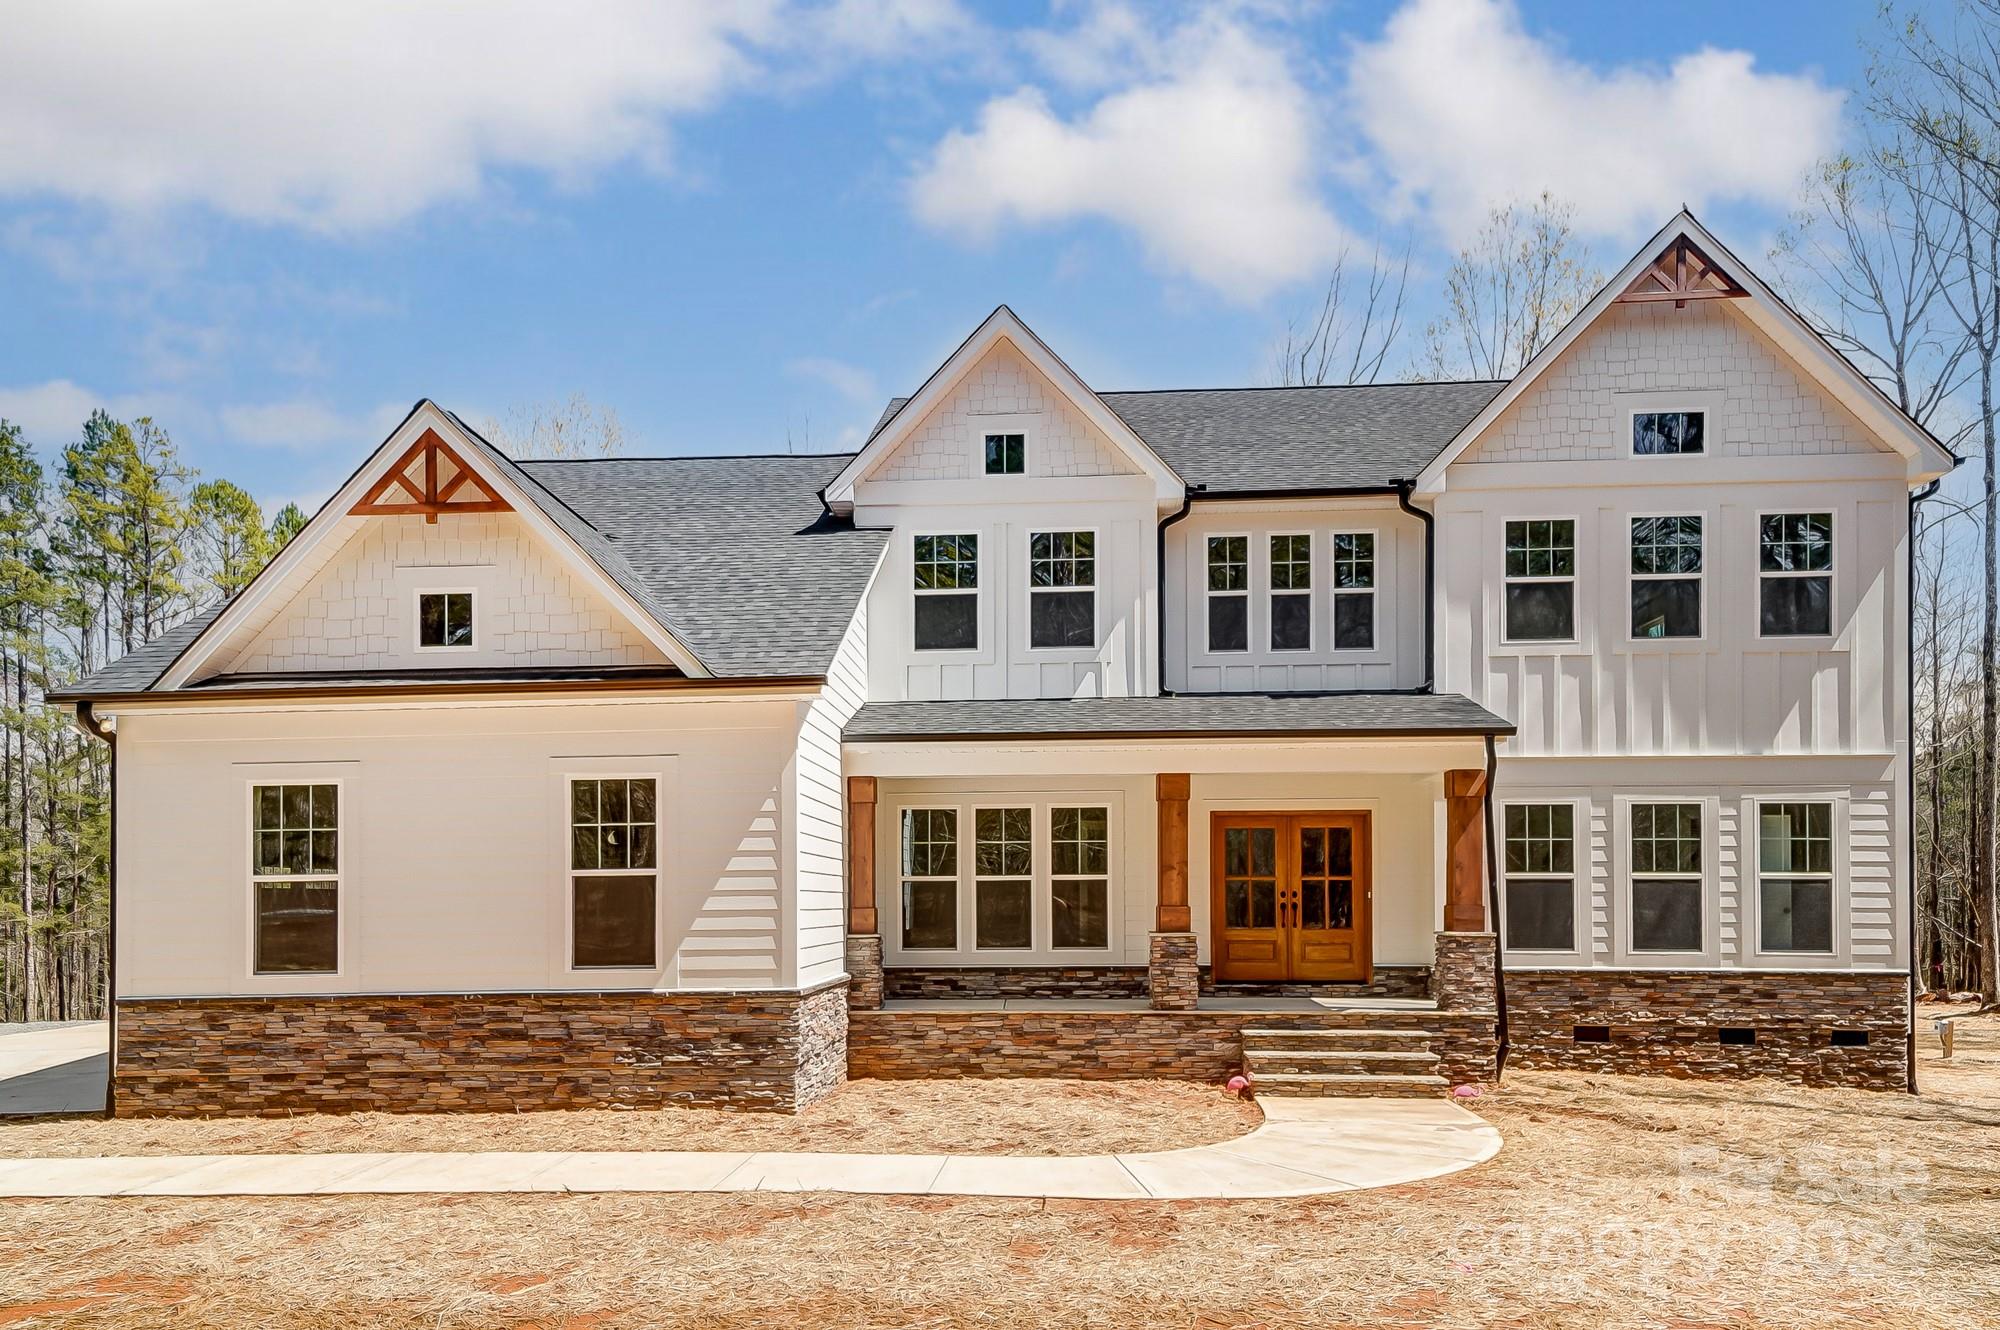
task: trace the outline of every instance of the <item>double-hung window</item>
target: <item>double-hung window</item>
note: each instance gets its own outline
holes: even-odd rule
[[[900,841],[902,947],[907,950],[949,950],[957,947],[958,816],[955,808],[909,808],[902,811]]]
[[[1787,802],[1767,802],[1758,806],[1758,879],[1760,922],[1759,945],[1764,952],[1832,953],[1833,949],[1833,805],[1828,802]]]
[[[913,550],[914,611],[914,648],[919,651],[974,649],[978,643],[978,536],[974,534],[942,535],[916,535]]]
[[[1574,806],[1568,803],[1508,804],[1505,810],[1504,942],[1510,950],[1571,952],[1576,949],[1574,842]]]
[[[1274,534],[1270,538],[1270,648],[1275,651],[1306,651],[1312,647],[1312,538],[1308,533]]]
[[[1766,514],[1760,518],[1759,592],[1760,636],[1823,636],[1832,632],[1833,514],[1825,513]]]
[[[1332,536],[1333,606],[1333,646],[1335,650],[1371,650],[1375,644],[1376,543],[1374,534],[1369,532],[1339,532]]]
[[[1705,452],[1705,412],[1696,410],[1636,411],[1632,416],[1632,452],[1637,456],[1699,454]]]
[[[252,813],[251,860],[255,918],[254,971],[259,974],[335,973],[339,966],[340,843],[339,786],[332,784],[256,784],[251,791]]]
[[[1108,947],[1109,841],[1107,808],[1093,807],[1058,807],[1051,809],[1051,944],[1056,949],[1075,948],[1100,949]]]
[[[1630,524],[1630,630],[1633,638],[1690,638],[1702,635],[1703,518],[1698,515],[1632,517]]]
[[[571,968],[638,968],[656,965],[658,858],[657,782],[654,778],[580,777],[570,779]]]
[[[977,809],[974,814],[974,939],[977,949],[1025,950],[1033,946],[1033,809],[1026,807]]]
[[[1242,535],[1211,535],[1206,538],[1207,598],[1207,649],[1211,652],[1233,652],[1248,650],[1249,562],[1249,537]]]
[[[1630,949],[1635,952],[1697,952],[1703,950],[1703,867],[1702,806],[1698,803],[1636,803],[1630,806]]]
[[[1574,519],[1536,519],[1506,521],[1504,563],[1504,638],[1509,642],[1568,641],[1575,639],[1576,525]]]
[[[1029,553],[1030,645],[1034,648],[1090,648],[1096,646],[1095,577],[1094,533],[1089,531],[1031,532]]]

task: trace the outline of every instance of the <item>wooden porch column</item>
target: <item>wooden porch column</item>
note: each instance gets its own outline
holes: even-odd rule
[[[856,775],[847,778],[848,886],[848,911],[847,932],[850,936],[873,935],[878,932],[875,865],[877,777]]]
[[[1191,779],[1188,773],[1160,773],[1156,780],[1158,827],[1158,886],[1156,931],[1163,933],[1185,933],[1191,930],[1191,914],[1189,906],[1189,802]]]
[[[1487,932],[1485,891],[1484,800],[1487,779],[1484,769],[1450,770],[1445,773],[1447,835],[1446,890],[1444,929],[1448,932]]]

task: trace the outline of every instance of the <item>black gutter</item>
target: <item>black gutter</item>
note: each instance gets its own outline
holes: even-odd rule
[[[91,700],[81,700],[76,703],[76,718],[87,732],[107,745],[111,757],[108,853],[107,864],[107,916],[105,998],[105,1013],[107,1024],[107,1065],[103,1113],[107,1117],[115,1116],[115,1071],[117,1063],[118,1036],[115,992],[117,921],[118,816],[118,764],[115,732],[102,725],[96,718]]]
[[[1160,606],[1158,641],[1160,668],[1164,677],[1167,657],[1166,605],[1167,595],[1166,528],[1186,518],[1195,499],[1220,502],[1394,495],[1402,511],[1414,517],[1423,525],[1425,574],[1423,631],[1425,672],[1422,683],[1414,687],[1328,690],[1328,694],[1429,695],[1435,692],[1435,528],[1433,515],[1409,502],[1415,481],[1397,480],[1384,485],[1221,491],[1210,491],[1201,486],[1190,486],[1181,508],[1158,524],[1158,599]],[[1160,696],[1177,695],[1162,685]]]
[[[1907,928],[1908,961],[1906,1051],[1906,1091],[1918,1094],[1916,1004],[1919,987],[1917,934],[1918,918],[1917,903],[1918,855],[1916,825],[1916,787],[1914,695],[1917,549],[1919,505],[1938,491],[1944,478],[1940,477],[1909,496],[1909,539],[1906,544],[1906,590],[1907,686],[1905,691],[1906,731],[1906,800],[1908,837]]]
[[[1167,667],[1167,613],[1168,599],[1167,588],[1166,529],[1186,518],[1191,511],[1194,494],[1197,487],[1189,487],[1184,492],[1180,508],[1157,524],[1156,534],[1157,618],[1157,641],[1156,667],[1160,676],[1158,694],[1162,696],[1173,696],[1175,692],[1166,686],[1165,675]]]
[[[1490,733],[1486,737],[1486,777],[1483,798],[1489,925],[1495,939],[1494,974],[1496,1013],[1496,1079],[1503,1072],[1510,1048],[1502,951],[1501,903],[1498,880],[1493,807],[1498,758],[1495,737]]]

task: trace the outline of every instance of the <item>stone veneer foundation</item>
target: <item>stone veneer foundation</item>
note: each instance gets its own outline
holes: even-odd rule
[[[802,992],[756,991],[663,994],[643,992],[121,1000],[117,1004],[116,1112],[120,1116],[279,1115],[302,1111],[509,1111],[562,1108],[709,1105],[791,1112],[817,1101],[843,1084],[847,1074],[846,980]]]
[[[1907,1087],[1908,988],[1903,973],[1863,972],[1544,971],[1508,969],[1505,976],[1510,1049],[1508,1067],[1570,1069],[1693,1077],[1771,1076],[1809,1084],[1899,1090]],[[1753,1032],[1754,1043],[1722,1043],[1724,1030]],[[1866,1037],[1866,1044],[1834,1044],[1836,1030],[1849,1039]]]

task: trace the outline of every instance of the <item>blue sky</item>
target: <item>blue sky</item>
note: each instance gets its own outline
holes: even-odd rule
[[[1315,3],[960,5],[948,0],[747,0],[739,5],[352,4],[128,6],[77,0],[0,19],[11,65],[0,108],[0,411],[53,452],[94,405],[158,418],[204,474],[234,477],[268,503],[319,501],[420,395],[478,421],[579,392],[618,413],[638,454],[849,447],[891,393],[912,389],[996,302],[1008,302],[1094,385],[1106,389],[1266,382],[1275,337],[1310,305],[1335,255],[1409,237],[1418,322],[1450,254],[1488,207],[1549,188],[1573,202],[1583,237],[1611,268],[1685,200],[1746,257],[1768,249],[1803,171],[1848,136],[1875,2],[1606,4],[1575,0],[1380,0]]]

